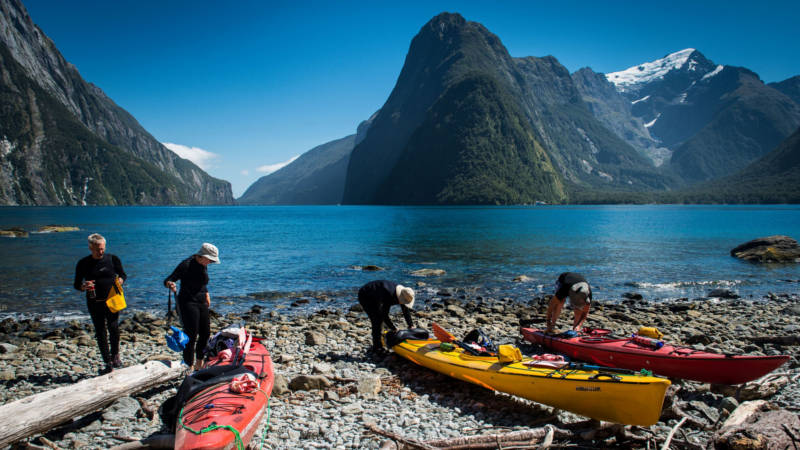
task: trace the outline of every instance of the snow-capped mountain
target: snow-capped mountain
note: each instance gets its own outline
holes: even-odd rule
[[[688,48],[668,55],[660,59],[651,62],[647,62],[616,72],[605,74],[608,81],[614,84],[619,92],[632,93],[640,91],[642,87],[655,81],[664,80],[668,74],[673,75],[677,72],[685,72],[692,81],[700,78],[713,76],[721,70],[722,66],[715,66],[698,51],[692,48]]]
[[[620,136],[658,164],[658,157],[667,157],[665,164],[688,182],[700,181],[724,175],[740,169],[773,148],[800,125],[800,105],[774,88],[764,84],[755,73],[747,69],[716,64],[695,49],[690,48],[604,76],[627,103],[624,108],[619,106],[619,100],[606,87],[601,93],[599,83],[579,85],[584,101],[604,102],[592,108],[592,112]],[[608,125],[608,122],[623,123],[625,127]]]
[[[699,83],[706,83],[722,70],[722,66],[716,65],[695,49],[689,48],[668,55],[660,59],[631,67],[622,71],[607,74],[606,78],[613,84],[619,92],[631,102],[633,115],[641,119],[653,134],[652,128],[662,116],[664,108],[670,105],[686,103],[691,89]],[[657,130],[654,137],[659,138]]]

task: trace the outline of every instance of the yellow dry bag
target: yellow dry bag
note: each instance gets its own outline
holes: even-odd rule
[[[510,363],[517,362],[522,360],[522,355],[520,349],[512,345],[500,345],[498,348],[498,358],[500,362],[506,363]]]
[[[643,336],[650,337],[656,339],[660,339],[665,335],[661,332],[655,327],[646,327],[642,326],[636,334]]]
[[[112,313],[116,313],[126,308],[126,303],[123,292],[119,277],[117,277],[113,286],[106,301],[106,305]]]

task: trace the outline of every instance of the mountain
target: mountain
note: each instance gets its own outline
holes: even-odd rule
[[[26,76],[22,67],[17,64],[4,44],[0,43],[0,70],[2,77],[0,84],[0,102],[3,106],[3,119],[0,124],[0,205],[161,204],[178,202],[189,195],[186,187],[158,167],[100,139],[82,124],[55,98]]]
[[[781,92],[790,98],[797,103],[800,104],[800,75],[799,75],[780,82],[769,83],[768,86],[773,88]]]
[[[378,189],[376,197],[383,203],[396,204],[532,204],[538,200],[563,201],[566,197],[562,181],[545,151],[537,141],[531,138],[534,133],[532,127],[510,97],[492,77],[476,74],[465,78],[449,87],[432,107],[423,123],[417,128],[391,172]]]
[[[615,85],[608,81],[605,75],[595,72],[591,68],[585,67],[572,74],[572,78],[584,101],[594,116],[613,132],[652,161],[655,166],[660,166],[671,157],[672,151],[665,147],[661,146],[659,141],[651,136],[642,119],[633,115],[632,110],[632,103],[616,89]]]
[[[318,146],[304,153],[294,161],[275,172],[260,178],[249,187],[237,201],[240,204],[337,204],[341,202],[344,188],[347,166],[351,152],[355,145],[363,140],[376,114],[358,126],[357,133]]]
[[[591,113],[581,98],[568,71],[554,58],[512,58],[497,36],[478,23],[467,21],[458,14],[442,13],[427,23],[413,39],[394,89],[376,117],[365,139],[353,149],[348,167],[343,202],[356,204],[387,203],[509,203],[539,200],[554,202],[566,201],[565,184],[646,189],[665,186],[666,182],[643,156],[603,126]]]
[[[83,80],[75,67],[66,61],[49,38],[34,23],[19,0],[0,1],[0,44],[3,59],[2,72],[3,108],[14,121],[3,121],[3,158],[0,162],[6,178],[14,181],[1,187],[6,196],[1,200],[5,204],[81,204],[83,196],[75,193],[86,192],[86,203],[112,204],[233,204],[233,196],[228,182],[211,177],[191,162],[181,158],[167,149],[147,132],[132,116],[116,104],[97,87]],[[150,175],[140,181],[138,169],[127,175],[136,166]],[[160,180],[161,187],[148,185],[151,180]],[[108,166],[118,167],[111,176]],[[56,173],[42,168],[58,168]]]
[[[773,150],[742,170],[732,175],[700,185],[684,194],[681,200],[685,202],[758,203],[800,203],[800,127],[795,132],[782,142]]]
[[[715,104],[710,118],[697,133],[675,148],[669,165],[687,181],[707,180],[730,174],[743,168],[771,150],[800,126],[800,106],[782,93],[765,85],[756,74],[746,69],[726,66],[708,85],[697,86],[687,98],[687,102]]]
[[[672,171],[689,183],[712,179],[738,171],[773,148],[800,125],[800,107],[788,97],[772,87],[765,85],[756,74],[744,68],[716,65],[698,51],[690,48],[668,55],[663,58],[606,75],[607,80],[614,85],[618,93],[630,102],[632,117],[641,121],[656,146],[668,148],[672,153],[665,168]],[[643,130],[626,116],[614,96],[602,97],[596,88],[583,90],[584,97],[599,98],[601,105],[593,108],[592,112],[608,125],[621,117],[627,126],[609,127],[637,147],[637,139]],[[645,152],[650,142],[638,140],[640,151]]]

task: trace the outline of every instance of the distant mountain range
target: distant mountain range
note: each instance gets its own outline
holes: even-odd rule
[[[695,186],[679,193],[668,195],[658,200],[671,202],[702,203],[800,203],[800,127],[795,132],[782,142],[773,150],[736,173]]]
[[[171,152],[148,133],[134,118],[105,95],[100,88],[84,81],[74,66],[66,62],[53,43],[34,23],[19,0],[0,1],[0,104],[2,111],[0,126],[0,205],[161,204],[234,204],[230,183],[211,177],[197,166]]]
[[[666,147],[671,153],[666,166],[688,183],[708,180],[735,172],[774,148],[800,125],[800,105],[777,89],[763,84],[755,73],[743,68],[716,65],[695,49],[688,49],[665,56],[661,59],[606,75],[607,80],[615,86],[617,92],[631,103],[631,115],[643,124],[652,139],[652,144],[639,140],[628,140],[634,147],[640,142],[645,143],[639,150],[647,152],[648,147]],[[595,113],[605,122],[609,121],[602,111],[595,109]],[[593,90],[586,90],[586,95],[592,96]]]
[[[412,41],[396,85],[360,143],[355,144],[349,157],[341,200],[313,196],[304,203],[400,204],[512,204],[544,202],[652,201],[667,191],[670,201],[682,201],[684,194],[696,199],[702,183],[738,173],[768,154],[800,126],[800,76],[766,86],[755,73],[743,68],[715,64],[695,49],[687,49],[615,73],[599,74],[586,67],[570,74],[553,56],[512,58],[496,35],[457,14],[442,13],[426,24]],[[311,165],[315,156],[308,152],[309,159],[296,161],[256,183],[275,185],[299,164]],[[338,155],[336,169],[339,174],[345,155]],[[323,154],[330,143],[314,149],[314,154]],[[293,197],[291,189],[282,191],[283,200]],[[262,197],[254,203],[281,203]],[[248,201],[257,198],[249,189]],[[740,194],[729,201],[743,201]],[[727,201],[718,197],[708,201]]]
[[[354,146],[362,141],[375,115],[358,126],[357,133],[318,146],[305,153],[288,165],[272,174],[262,177],[250,186],[237,201],[241,204],[271,204],[280,205],[303,204],[339,204],[342,199],[348,162]]]
[[[731,202],[788,201],[800,187],[789,167],[796,167],[797,131],[800,126],[800,76],[765,85],[756,74],[745,68],[715,64],[693,48],[605,75],[584,67],[572,74],[552,56],[512,58],[497,35],[457,14],[443,13],[430,20],[412,40],[394,89],[377,112],[358,126],[356,133],[315,147],[281,169],[254,182],[238,201],[243,204],[508,204],[641,201],[698,201]],[[0,205],[157,204],[234,204],[229,183],[209,176],[197,166],[168,150],[93,84],[87,83],[32,21],[19,0],[0,1]]]

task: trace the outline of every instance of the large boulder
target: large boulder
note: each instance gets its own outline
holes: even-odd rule
[[[795,239],[787,236],[779,235],[774,235],[755,239],[740,245],[731,250],[731,256],[750,261],[757,262],[800,262],[800,246]]]
[[[306,391],[330,388],[332,386],[332,382],[322,375],[298,375],[289,382],[288,388],[294,391],[302,390]]]

